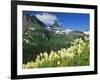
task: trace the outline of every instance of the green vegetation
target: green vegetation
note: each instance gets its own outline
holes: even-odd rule
[[[26,69],[37,68],[52,67],[62,67],[69,66],[67,67],[72,66],[76,66],[89,65],[89,48],[90,48],[89,44],[89,40],[85,35],[85,38],[84,39],[80,38],[79,39],[75,39],[72,41],[71,42],[69,47],[63,48],[58,49],[60,48],[56,49],[58,50],[53,50],[54,48],[53,44],[55,43],[51,44],[51,45],[53,48],[51,49],[49,50],[51,50],[49,54],[47,51],[42,52],[39,54],[37,56],[35,60],[34,59],[30,61],[25,64],[23,64],[23,68]],[[50,44],[48,44],[49,45],[50,47]],[[59,42],[58,43],[59,45]]]
[[[23,41],[23,55],[24,59],[23,57],[23,62],[25,65],[28,61],[35,60],[38,54],[40,53],[47,52],[49,55],[51,51],[51,50],[56,51],[56,52],[62,48],[66,48],[66,49],[70,47],[71,46],[71,42],[75,39],[80,38],[84,39],[84,36],[77,36],[79,35],[76,36],[74,32],[73,35],[69,33],[70,34],[58,34],[60,35],[56,34],[51,34],[51,37],[49,41],[47,38],[48,37],[43,37],[40,35],[38,35],[42,33],[40,33],[37,35],[34,34],[38,34],[30,31],[28,32],[30,33],[26,32],[29,34],[33,34],[31,35],[25,36],[25,39],[29,41],[28,43],[25,41]]]

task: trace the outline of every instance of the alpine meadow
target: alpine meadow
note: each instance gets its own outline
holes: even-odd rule
[[[71,13],[53,12],[49,12],[31,11],[23,11],[22,18],[23,16],[22,21],[23,31],[22,35],[23,35],[22,39],[23,49],[23,63],[22,65],[23,69],[45,68],[58,67],[82,66],[86,66],[90,64],[90,48],[89,29],[89,14],[77,13]]]

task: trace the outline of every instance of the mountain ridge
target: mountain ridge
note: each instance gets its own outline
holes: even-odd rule
[[[89,33],[85,31],[80,31],[68,29],[63,29],[62,26],[59,25],[57,21],[55,21],[55,23],[51,25],[46,26],[48,25],[46,25],[41,21],[34,15],[23,15],[23,27],[27,27],[25,28],[31,27],[31,29],[33,28],[41,29],[43,30],[54,31],[56,35],[57,34],[67,33],[65,34],[73,32],[74,34],[75,32],[80,34],[84,34],[88,35]],[[36,29],[34,29],[34,30],[35,30]]]

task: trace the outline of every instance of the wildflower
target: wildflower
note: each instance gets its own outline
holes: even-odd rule
[[[40,59],[40,57],[41,56],[37,55],[37,59]]]
[[[79,55],[83,52],[82,51],[81,49],[77,49],[79,50],[77,51]]]
[[[29,33],[24,33],[27,35]]]
[[[44,52],[43,56],[44,54],[44,58],[48,58],[48,53],[46,52]]]
[[[57,64],[60,64],[60,61],[58,61]]]
[[[29,43],[29,40],[26,40],[26,43]]]
[[[41,52],[40,55],[41,59],[43,55],[42,54]]]

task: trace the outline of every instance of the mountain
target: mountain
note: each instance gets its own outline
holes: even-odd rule
[[[26,40],[29,39],[27,40],[32,40],[33,37],[38,36],[36,37],[40,36],[43,36],[44,35],[44,31],[46,27],[46,25],[39,20],[36,16],[32,15],[23,15],[23,37],[25,41],[30,42]]]
[[[68,33],[71,35],[83,35],[85,34],[81,31],[72,31]]]
[[[47,26],[43,23],[33,15],[23,15],[23,28],[39,28],[37,29],[42,28],[46,27]]]
[[[56,20],[53,25],[50,25],[51,29],[56,29],[61,28],[61,27]]]
[[[46,25],[35,16],[33,15],[23,15],[23,27],[24,31],[23,29],[24,33],[27,32],[27,31],[29,28],[34,30],[35,29],[43,29],[41,30],[45,29],[50,30],[50,29],[56,31],[54,30],[59,30],[57,29],[62,27],[57,23],[59,22],[55,21],[56,22],[52,25]]]
[[[50,33],[55,34],[67,34],[71,36],[83,36],[88,34],[89,32],[75,31],[74,31],[70,29],[64,29],[59,25],[57,21],[54,21],[56,22],[52,25],[47,25],[49,26],[46,25],[37,18],[36,16],[32,15],[23,15],[23,33],[24,39],[27,38],[29,39],[35,36],[35,35],[38,36],[44,36],[44,35],[48,36],[52,34]]]
[[[74,39],[80,38],[84,39],[85,34],[81,31],[71,31],[66,35],[70,36],[68,37],[73,40]]]

